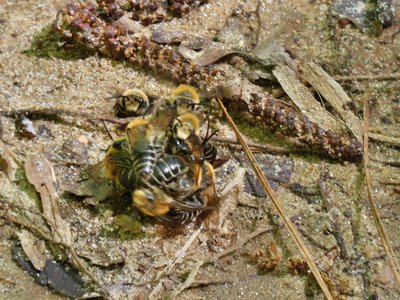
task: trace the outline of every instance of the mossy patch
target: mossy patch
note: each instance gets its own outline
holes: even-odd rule
[[[23,52],[29,56],[32,56],[42,58],[49,58],[53,57],[66,60],[73,60],[84,59],[94,54],[82,46],[75,43],[71,44],[67,44],[57,32],[55,32],[52,28],[50,24],[42,29],[39,33],[34,36],[32,42],[31,47]]]

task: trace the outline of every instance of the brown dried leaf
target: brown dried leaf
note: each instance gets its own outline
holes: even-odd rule
[[[34,267],[38,270],[43,271],[46,263],[46,250],[45,241],[41,240],[36,237],[29,231],[24,229],[17,233],[19,240],[20,238],[21,245],[26,255],[29,259]]]
[[[283,88],[290,98],[301,111],[306,116],[312,121],[316,123],[323,128],[332,130],[336,132],[344,132],[344,126],[337,120],[325,109],[321,105],[314,97],[312,93],[308,89],[298,78],[294,71],[288,66],[279,63],[273,71],[273,73]]]
[[[13,181],[15,178],[15,174],[18,166],[16,156],[12,151],[11,152],[1,140],[0,142],[0,146],[2,150],[0,153],[0,170],[4,172],[6,174],[10,181]]]
[[[319,66],[313,62],[309,62],[304,64],[300,64],[299,67],[302,72],[302,77],[306,79],[326,100],[330,104],[334,111],[341,119],[357,139],[358,141],[362,142],[362,121],[350,111],[343,108],[352,101],[339,84],[327,73]]]
[[[61,218],[57,202],[58,198],[55,186],[56,180],[53,168],[49,161],[44,157],[38,155],[36,156],[29,156],[25,163],[25,172],[28,180],[35,188],[40,195],[44,216],[51,227],[56,240],[61,240],[66,243],[71,243],[71,234],[69,224],[67,223]]]

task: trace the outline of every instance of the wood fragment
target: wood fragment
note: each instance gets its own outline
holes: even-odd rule
[[[378,233],[387,258],[388,263],[391,269],[398,286],[398,289],[400,289],[400,266],[385,229],[372,195],[372,186],[371,179],[368,167],[369,155],[368,143],[369,133],[369,115],[370,113],[369,100],[365,98],[364,105],[364,152],[363,163],[369,204]]]
[[[220,99],[217,100],[223,113],[228,121],[228,122],[233,129],[245,152],[245,153],[249,160],[257,177],[268,195],[286,227],[291,235],[293,239],[299,248],[310,269],[322,290],[325,296],[329,300],[333,300],[333,298],[314,261],[304,242],[300,236],[294,224],[288,217],[279,199],[275,195],[272,189],[267,180],[256,161],[248,146],[243,139],[240,133],[227,111]]]
[[[354,115],[352,111],[344,109],[344,108],[351,100],[340,85],[327,73],[319,66],[312,62],[301,64],[299,67],[302,73],[302,77],[314,87],[324,98],[330,105],[334,111],[341,119],[347,127],[360,142],[362,141],[362,127],[360,119]]]
[[[344,132],[344,126],[337,120],[325,109],[321,105],[314,97],[312,93],[308,89],[298,78],[294,71],[289,66],[282,64],[278,64],[272,72],[290,98],[305,116],[306,116],[312,121],[316,123],[323,128],[332,130],[336,132]]]

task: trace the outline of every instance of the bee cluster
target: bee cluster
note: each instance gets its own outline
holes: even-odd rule
[[[103,160],[99,163],[88,168],[87,173],[93,179],[103,178],[111,180],[115,186],[130,194],[133,205],[146,215],[155,217],[168,227],[184,225],[201,215],[205,215],[215,204],[216,199],[214,182],[215,178],[213,164],[216,160],[217,152],[216,148],[209,140],[213,134],[209,134],[209,121],[206,135],[204,139],[200,138],[200,128],[205,122],[205,112],[199,108],[199,96],[193,87],[186,85],[180,85],[172,94],[166,106],[160,109],[152,115],[147,114],[150,104],[147,95],[138,89],[131,89],[124,92],[119,99],[114,107],[117,114],[128,116],[144,115],[128,123],[125,130],[125,134],[114,141],[109,147]]]
[[[208,1],[204,0],[175,0],[165,1],[131,0],[97,0],[96,3],[89,1],[72,2],[58,12],[53,27],[65,40],[74,42],[81,45],[90,50],[94,50],[112,58],[128,61],[134,65],[172,80],[177,83],[191,84],[206,90],[225,90],[225,84],[231,85],[229,74],[214,65],[201,66],[184,57],[171,46],[160,43],[139,32],[132,34],[129,24],[137,22],[144,26],[160,22],[166,22],[187,13]],[[313,122],[292,106],[273,98],[265,93],[251,92],[251,101],[240,95],[232,95],[229,104],[231,110],[238,111],[246,110],[251,116],[251,121],[283,135],[292,137],[299,142],[332,158],[341,160],[356,161],[362,158],[363,152],[363,145],[356,139],[341,135],[331,130],[321,128],[317,123]],[[255,90],[260,89],[255,86]]]

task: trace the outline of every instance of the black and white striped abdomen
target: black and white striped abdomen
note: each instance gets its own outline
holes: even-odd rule
[[[189,168],[185,164],[183,160],[177,156],[173,155],[166,155],[157,161],[154,167],[154,171],[151,177],[151,183],[155,183],[162,186],[174,180],[178,177],[188,172]]]

